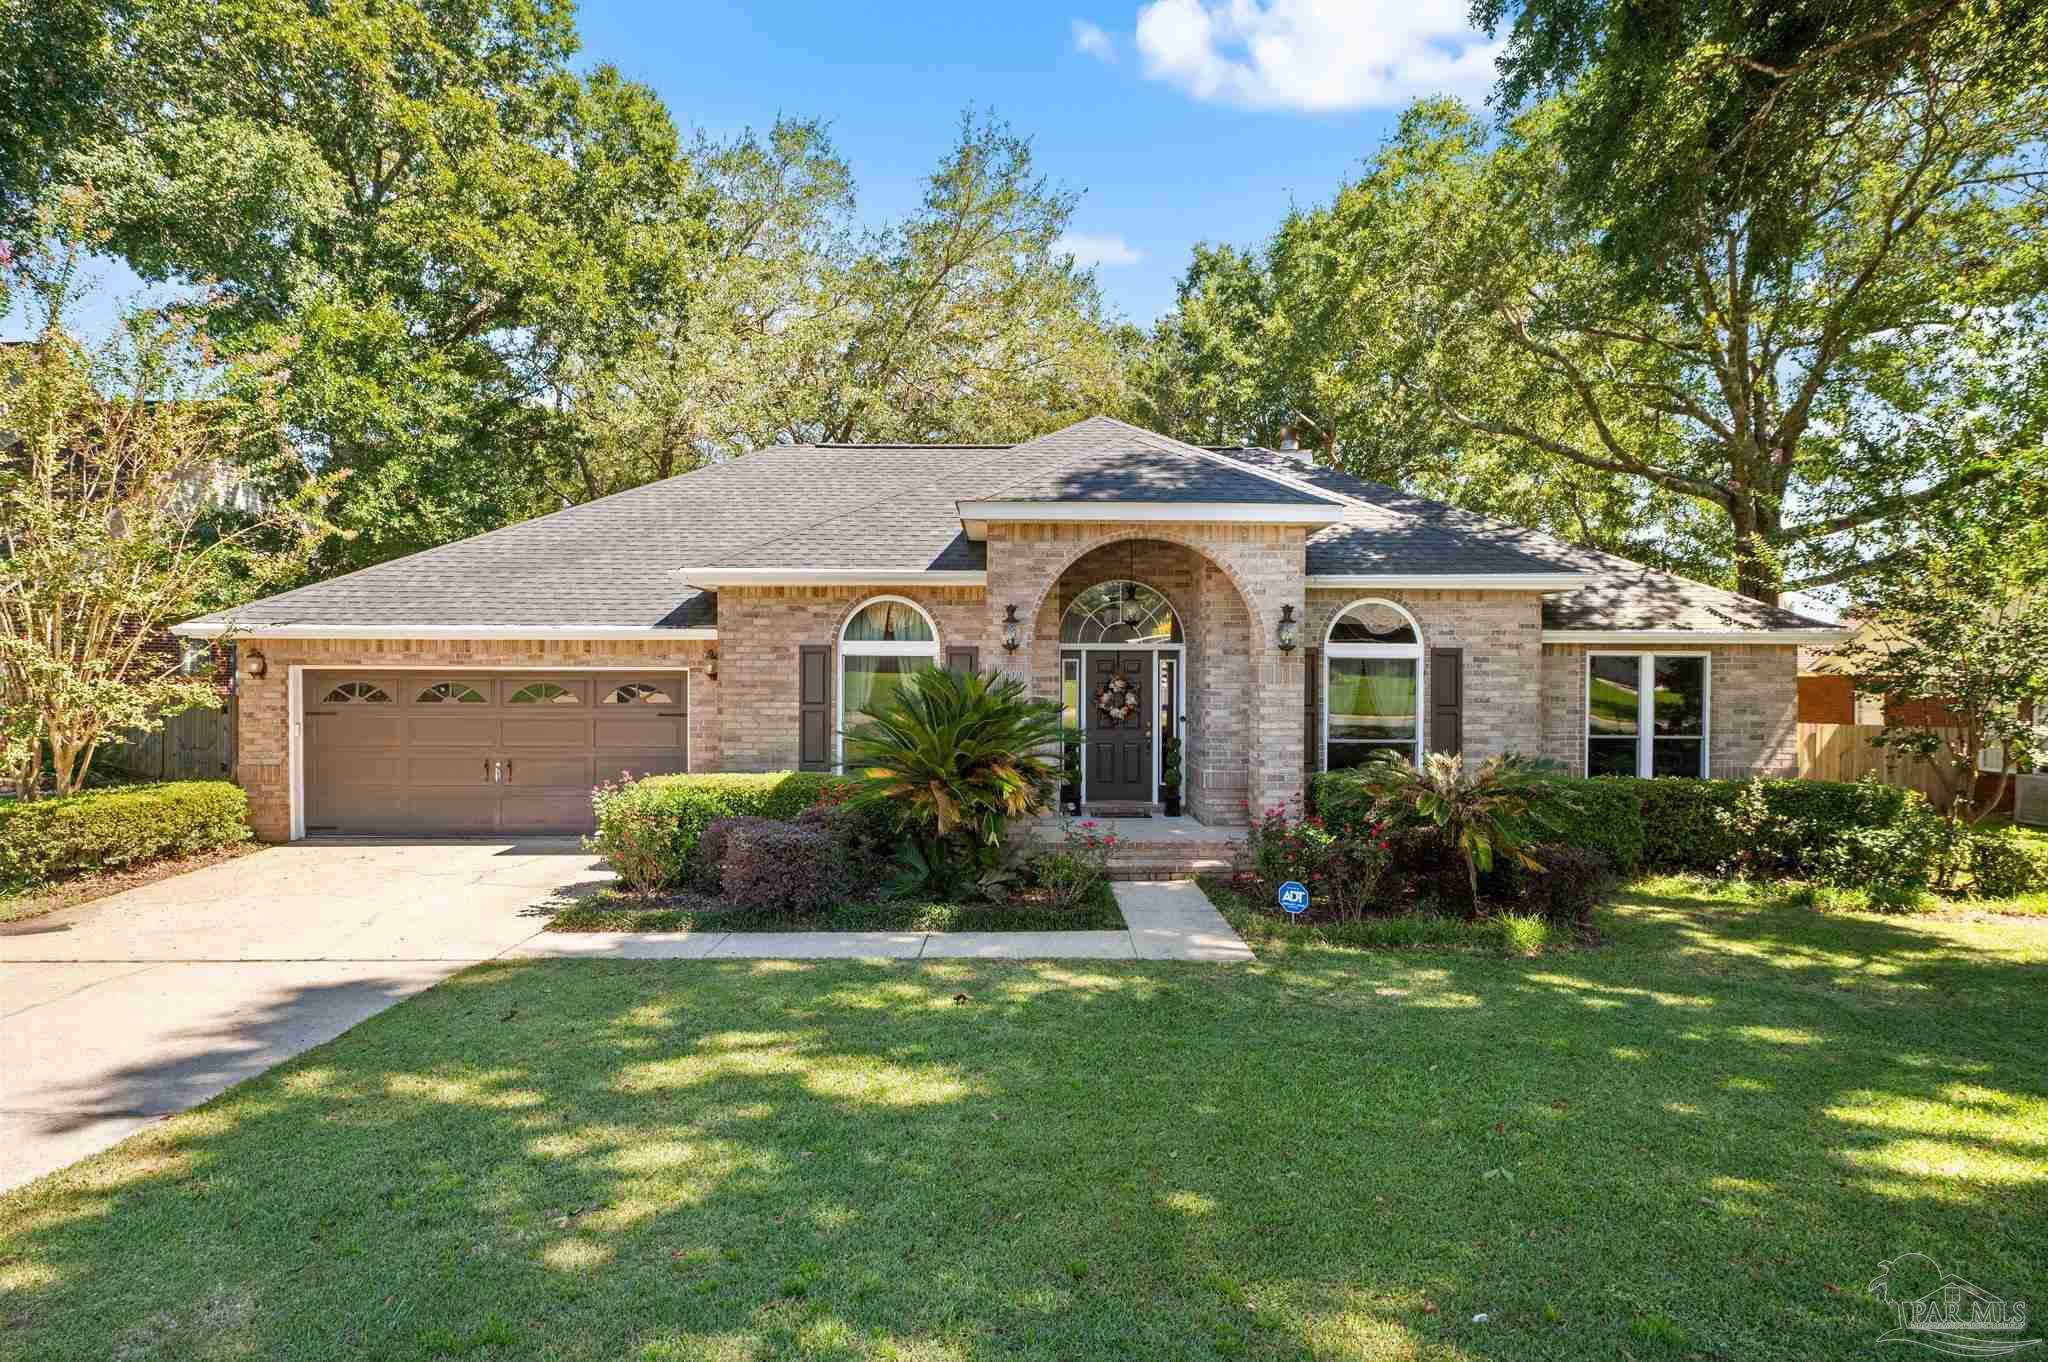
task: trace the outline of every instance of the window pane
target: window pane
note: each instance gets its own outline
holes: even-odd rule
[[[1589,731],[1593,736],[1635,734],[1639,727],[1640,658],[1630,656],[1596,656],[1590,659],[1591,675],[1589,698]]]
[[[1078,728],[1080,724],[1080,684],[1081,662],[1078,658],[1069,657],[1062,660],[1062,723],[1069,728]]]
[[[1418,642],[1414,629],[1400,611],[1386,605],[1367,603],[1350,608],[1334,623],[1329,636],[1330,643],[1413,644]]]
[[[849,621],[844,634],[846,642],[932,642],[933,635],[923,616],[909,605],[898,602],[878,601],[864,608]]]
[[[1161,658],[1158,687],[1159,719],[1158,730],[1162,743],[1176,736],[1175,721],[1176,682],[1177,662],[1171,658]]]
[[[1676,738],[1656,737],[1652,742],[1653,774],[1657,776],[1704,777],[1703,761],[1704,741],[1698,738]]]
[[[1332,745],[1348,741],[1376,741],[1413,744],[1418,729],[1417,660],[1410,658],[1333,658],[1329,660],[1328,709],[1328,736]]]
[[[1328,745],[1328,770],[1345,770],[1362,766],[1384,755],[1396,756],[1412,761],[1414,754],[1413,743],[1355,742],[1333,740]]]
[[[1119,643],[1178,642],[1183,638],[1178,617],[1163,595],[1152,588],[1133,581],[1118,580],[1098,584],[1081,592],[1063,613],[1060,630],[1062,643]]]
[[[1637,774],[1638,744],[1635,738],[1603,738],[1596,736],[1588,741],[1588,774],[1594,776],[1606,775],[1633,776]]]
[[[1704,731],[1706,659],[1695,657],[1659,657],[1654,660],[1654,714],[1655,732],[1659,735],[1702,736]]]
[[[930,664],[928,659],[909,657],[883,657],[849,656],[844,659],[842,676],[846,726],[851,729],[863,721],[858,712],[865,706],[882,704],[911,680],[919,669]]]

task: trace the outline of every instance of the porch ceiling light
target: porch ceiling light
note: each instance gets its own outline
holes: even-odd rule
[[[1006,652],[1013,653],[1021,647],[1021,622],[1018,618],[1016,604],[1007,604],[1005,608],[1006,613],[1002,623],[1001,638],[1002,646]]]
[[[1277,631],[1277,643],[1282,652],[1292,652],[1298,645],[1298,624],[1292,603],[1282,606],[1282,612]]]
[[[1138,597],[1137,584],[1133,581],[1127,580],[1124,584],[1121,610],[1123,623],[1135,627],[1145,622],[1145,609]]]

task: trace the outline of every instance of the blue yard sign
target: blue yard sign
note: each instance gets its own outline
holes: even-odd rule
[[[1307,889],[1300,882],[1289,881],[1281,885],[1278,892],[1278,903],[1286,912],[1297,915],[1306,911],[1309,905],[1309,895]]]

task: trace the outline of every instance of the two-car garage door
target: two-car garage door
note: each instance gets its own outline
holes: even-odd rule
[[[686,676],[682,673],[459,673],[351,671],[307,673],[304,678],[305,826],[308,834],[464,835],[574,833],[592,829],[591,789],[598,780],[687,770]]]

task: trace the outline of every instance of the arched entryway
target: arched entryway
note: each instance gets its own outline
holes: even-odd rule
[[[1184,811],[1207,823],[1238,824],[1244,822],[1251,749],[1253,658],[1250,609],[1230,573],[1194,545],[1162,536],[1122,538],[1081,551],[1052,578],[1033,619],[1031,666],[1037,693],[1059,699],[1066,721],[1083,735],[1083,795],[1091,810],[1107,812],[1162,804],[1163,776],[1177,742]]]

